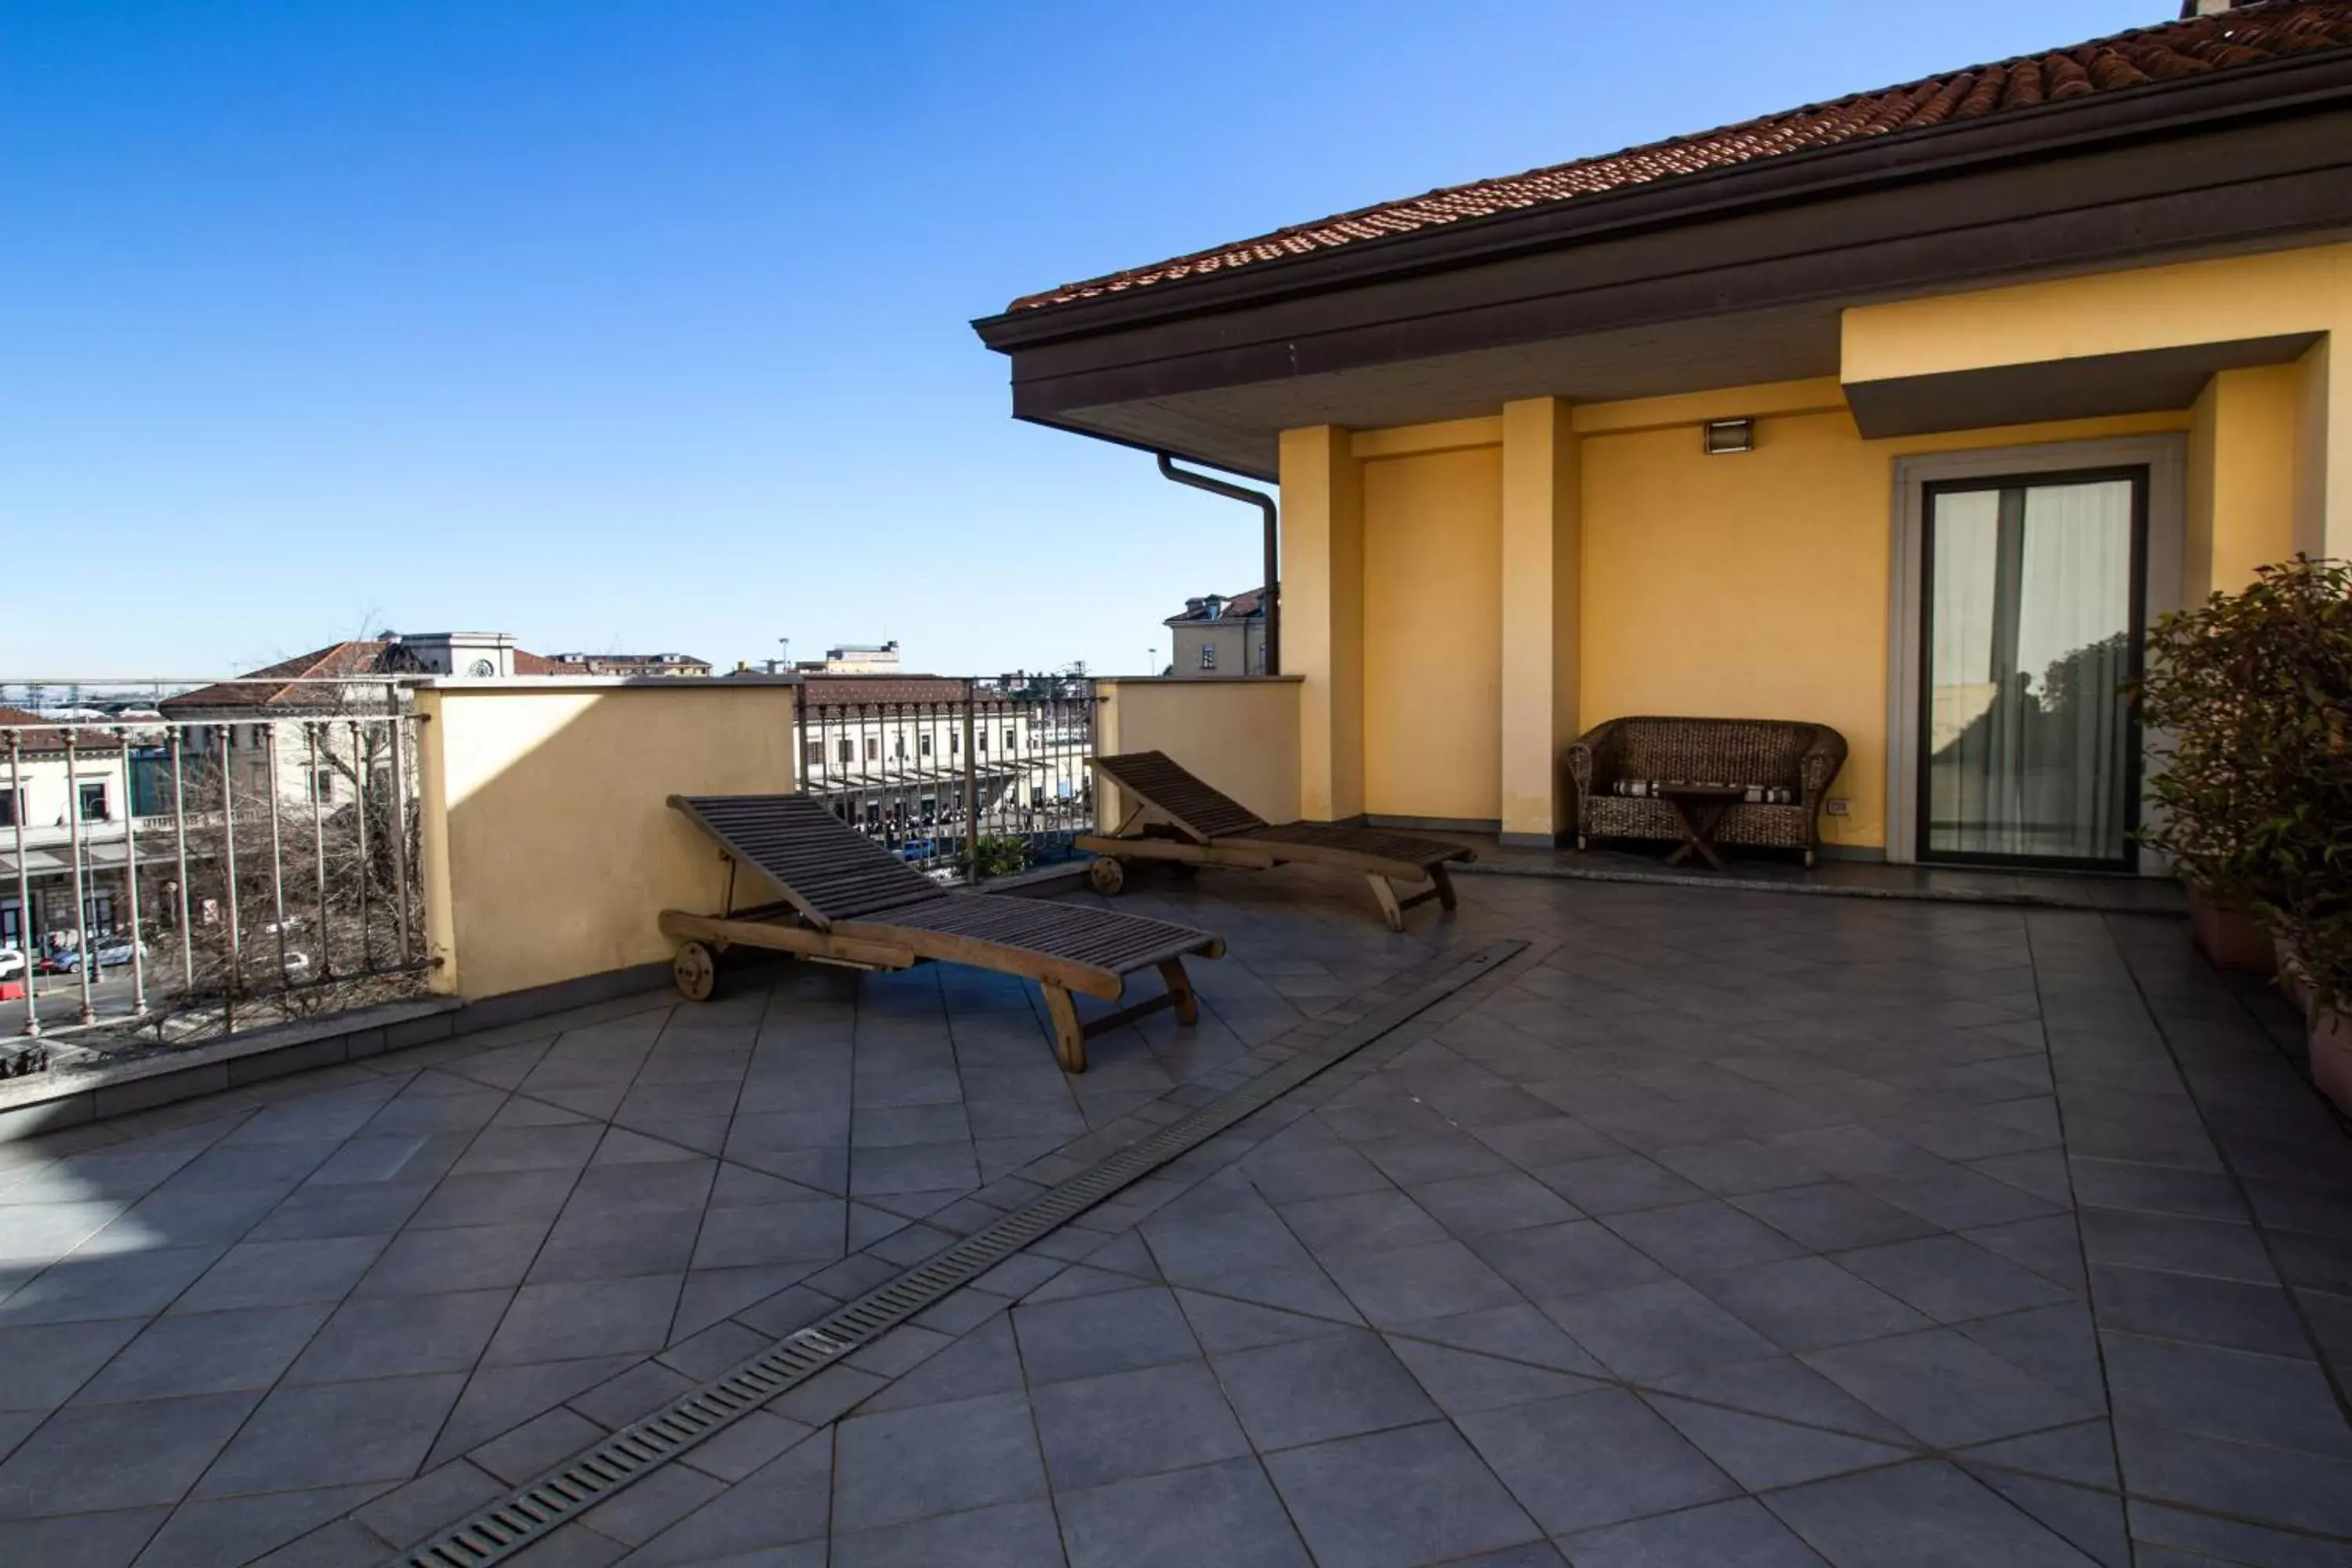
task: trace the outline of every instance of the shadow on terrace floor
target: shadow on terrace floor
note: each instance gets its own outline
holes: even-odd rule
[[[2181,889],[2173,880],[2105,873],[2043,872],[2009,868],[1895,865],[1877,860],[1824,857],[1809,868],[1796,852],[1721,846],[1729,868],[1721,872],[1694,859],[1669,866],[1675,845],[1607,840],[1588,850],[1505,847],[1489,835],[1454,834],[1480,849],[1473,872],[1675,886],[1744,889],[1863,898],[2071,909],[2117,913],[2179,914],[2186,908]]]
[[[1464,911],[1390,935],[1349,885],[1288,874],[1146,880],[1121,903],[1222,931],[1232,956],[1199,968],[1204,1021],[1182,1032],[1164,1015],[1097,1042],[1097,1070],[1065,1080],[1024,989],[958,969],[867,977],[776,967],[698,1009],[652,995],[0,1152],[0,1562],[105,1564],[375,1563],[1034,1192],[1011,1172],[1164,1093],[1223,1086],[1247,1052],[1354,1014],[1347,1001],[1444,951],[1518,935],[1528,953],[570,1527],[528,1562],[1076,1563],[1591,1563],[2127,1562],[2131,1538],[2191,1563],[2352,1551],[2352,1166],[2342,1128],[2288,1065],[2274,1003],[2215,981],[2169,920],[1504,878],[1465,879]]]

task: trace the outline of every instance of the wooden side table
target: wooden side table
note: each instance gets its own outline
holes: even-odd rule
[[[1729,868],[1715,847],[1713,836],[1730,809],[1746,799],[1745,786],[1680,784],[1659,784],[1656,794],[1667,801],[1675,813],[1685,841],[1664,863],[1672,867],[1696,853],[1717,870],[1728,872]]]

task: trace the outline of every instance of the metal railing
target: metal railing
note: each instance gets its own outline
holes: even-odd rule
[[[1081,676],[994,679],[812,677],[798,695],[795,736],[803,789],[823,800],[844,820],[941,881],[967,883],[1073,856],[1073,840],[1094,826],[1094,789],[1087,760],[1094,752],[1097,696],[1093,681]]]
[[[47,1055],[26,1042],[56,1041],[99,1055],[142,1045],[175,1045],[415,993],[427,969],[417,847],[416,719],[397,679],[356,677],[195,687],[194,682],[142,682],[135,691],[92,682],[5,682],[0,697],[16,700],[0,723],[0,1050],[36,1063]]]

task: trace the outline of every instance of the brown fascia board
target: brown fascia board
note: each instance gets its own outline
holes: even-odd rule
[[[2072,158],[1963,173],[1938,184],[1904,186],[1759,211],[1695,227],[1630,235],[1450,270],[1026,349],[1013,356],[1013,413],[1030,419],[1150,399],[1670,322],[1725,319],[1748,311],[1891,299],[2332,237],[2352,230],[2352,98],[2315,117],[2242,122],[2191,138],[2093,149]]]
[[[2324,125],[2306,120],[2240,124],[2193,140],[2103,149],[2069,160],[1963,174],[1941,184],[1904,187],[1741,216],[1697,228],[1638,235],[1183,321],[1024,350],[1013,358],[1013,413],[1026,420],[1093,426],[1087,411],[1199,393],[1667,323],[1737,320],[1746,313],[1902,298],[2191,257],[2324,241],[2352,231],[2352,103],[2332,107]]]
[[[2168,139],[2236,122],[2292,116],[2352,100],[2352,49],[2331,49],[2021,110],[1756,160],[1746,164],[1455,223],[1108,295],[979,318],[971,323],[987,346],[1007,353],[1062,342],[1665,228],[1673,228],[2014,163],[2068,156],[2118,143]]]

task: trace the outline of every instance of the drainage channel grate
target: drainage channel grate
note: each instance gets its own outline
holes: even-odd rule
[[[1116,1193],[1265,1107],[1520,952],[1528,943],[1505,940],[1477,951],[1401,998],[1055,1186],[1027,1205],[945,1248],[892,1280],[793,1334],[660,1410],[608,1437],[392,1561],[393,1568],[485,1568],[513,1554],[652,1470],[866,1343]]]

